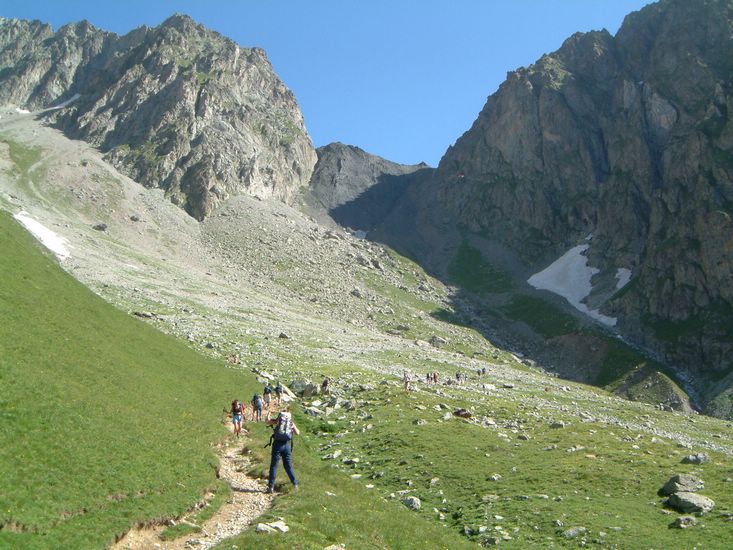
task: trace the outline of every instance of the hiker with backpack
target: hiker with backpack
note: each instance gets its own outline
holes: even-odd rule
[[[275,388],[275,392],[277,401],[277,405],[280,406],[283,391],[283,387],[281,383],[279,382],[278,382]]]
[[[239,437],[241,433],[244,413],[244,404],[236,398],[232,403],[231,408],[230,414],[232,418],[232,422],[234,427],[234,436]]]
[[[264,404],[268,411],[269,412],[271,397],[273,390],[269,382],[267,382],[263,390]]]
[[[261,396],[256,393],[253,397],[251,402],[252,408],[253,421],[261,421],[262,419],[263,400]]]
[[[267,492],[270,493],[274,492],[275,482],[279,464],[281,457],[286,472],[296,491],[300,487],[294,471],[292,461],[292,438],[294,434],[299,435],[299,430],[293,421],[291,413],[287,411],[283,411],[275,418],[267,421],[267,425],[274,427],[273,433],[267,446],[272,445],[272,450]]]

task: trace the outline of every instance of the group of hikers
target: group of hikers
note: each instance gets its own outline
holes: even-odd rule
[[[413,375],[408,371],[404,369],[402,379],[405,391],[410,391],[414,390],[413,383]],[[468,379],[468,374],[463,371],[457,371],[455,374],[455,382],[452,382],[448,376],[445,384],[450,384],[454,383],[458,385],[464,384]],[[429,372],[425,374],[425,383],[428,385],[435,385],[439,383],[439,372]],[[477,379],[487,374],[487,369],[484,367],[476,370]]]
[[[275,482],[280,461],[281,459],[286,472],[296,490],[300,487],[292,463],[292,435],[299,435],[300,431],[293,420],[290,412],[286,409],[280,410],[276,416],[272,418],[272,407],[276,405],[276,411],[281,407],[284,390],[283,386],[278,382],[274,389],[268,381],[263,390],[262,395],[256,392],[250,402],[251,408],[251,415],[249,419],[254,422],[262,422],[263,408],[267,410],[265,420],[266,424],[273,427],[273,433],[267,446],[272,446],[271,459],[269,471],[267,493],[274,492]],[[233,426],[233,432],[236,437],[240,437],[245,417],[249,408],[242,401],[235,399],[232,403],[229,413]]]
[[[242,424],[245,419],[248,410],[252,410],[248,420],[261,422],[263,409],[267,409],[267,420],[269,420],[271,403],[275,403],[279,407],[282,401],[283,389],[282,384],[278,382],[274,389],[268,382],[264,388],[262,394],[255,393],[250,402],[250,407],[247,407],[242,401],[235,399],[232,403],[230,413],[234,427],[234,434],[238,437],[241,433]],[[273,392],[275,396],[273,400]]]

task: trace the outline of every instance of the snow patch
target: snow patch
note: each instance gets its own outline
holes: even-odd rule
[[[598,310],[592,310],[582,301],[592,292],[591,277],[600,271],[596,268],[588,266],[587,259],[583,254],[591,245],[583,244],[571,249],[545,269],[531,276],[527,282],[535,288],[549,291],[564,297],[573,307],[605,325],[614,327],[618,319],[601,314]]]
[[[22,114],[30,114],[30,111],[19,107],[18,106],[15,110],[17,113]]]
[[[624,268],[618,268],[616,274],[617,283],[616,286],[616,291],[621,289],[628,284],[631,278],[631,270]]]
[[[80,97],[81,97],[79,93],[75,93],[72,97],[65,101],[57,105],[53,106],[46,110],[53,110],[60,109],[65,107],[76,100]]]
[[[22,211],[13,216],[17,220],[48,249],[55,253],[60,260],[65,260],[71,255],[68,247],[68,241],[47,228],[37,221],[30,217],[28,213]]]

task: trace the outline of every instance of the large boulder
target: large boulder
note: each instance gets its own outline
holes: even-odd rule
[[[706,513],[712,510],[716,503],[711,499],[702,495],[690,492],[679,492],[671,495],[667,501],[667,505],[683,513]]]
[[[704,482],[700,479],[690,474],[677,474],[667,481],[660,491],[661,495],[666,496],[681,492],[686,492],[693,493],[704,489]]]
[[[301,379],[293,380],[290,384],[290,390],[296,395],[303,397],[311,397],[318,394],[319,389],[317,385],[310,381],[303,378],[299,378]]]

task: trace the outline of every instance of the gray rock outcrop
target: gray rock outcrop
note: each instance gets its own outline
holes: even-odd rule
[[[667,505],[683,513],[706,513],[711,511],[715,507],[715,502],[708,497],[694,493],[686,492],[679,492],[671,495],[667,501]]]
[[[341,225],[355,229],[368,231],[379,222],[401,196],[407,186],[424,173],[432,171],[426,164],[404,165],[392,162],[367,152],[357,147],[335,142],[317,150],[318,160],[312,175],[309,188],[304,198],[316,215],[319,211],[327,213]]]
[[[660,491],[661,495],[670,495],[679,492],[686,492],[690,493],[697,492],[704,489],[704,482],[700,479],[690,474],[677,474],[668,480]]]

